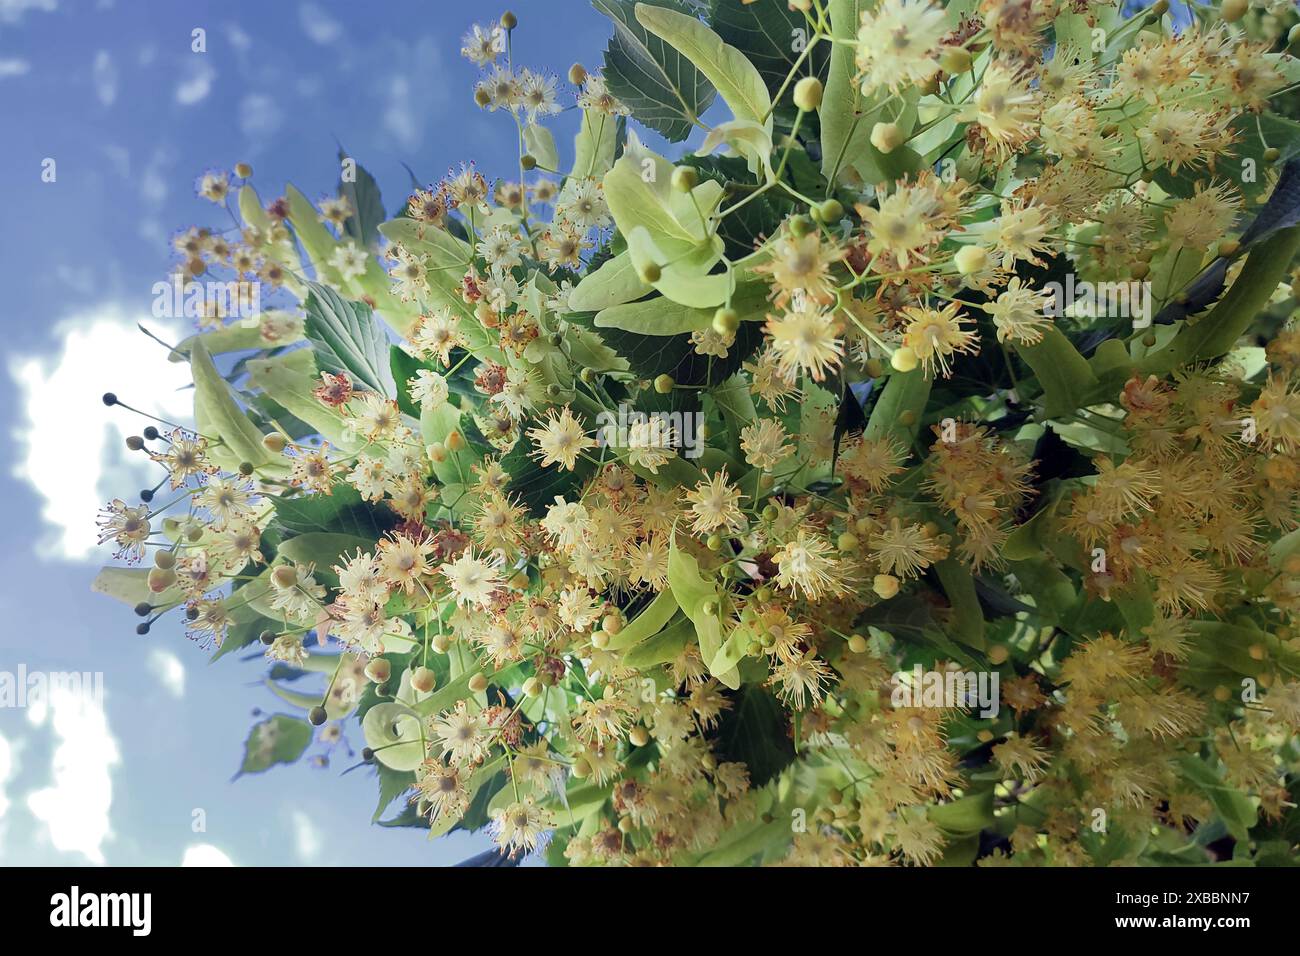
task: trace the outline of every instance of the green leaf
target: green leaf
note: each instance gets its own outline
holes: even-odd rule
[[[635,8],[636,18],[643,27],[688,58],[711,83],[738,119],[750,120],[764,126],[770,135],[772,129],[771,100],[762,77],[742,52],[727,44],[715,33],[696,18],[672,9],[639,2]]]
[[[1046,329],[1043,340],[1032,346],[1018,344],[1014,347],[1022,359],[1031,367],[1044,391],[1045,412],[1048,417],[1056,417],[1073,411],[1078,408],[1087,392],[1097,384],[1097,379],[1087,361],[1055,324]]]
[[[331,288],[315,283],[309,283],[309,293],[304,305],[306,315],[305,332],[312,345],[318,370],[346,374],[355,382],[386,397],[394,397],[396,393],[389,365],[389,342],[373,319],[369,305],[344,299]]]
[[[670,589],[661,592],[631,621],[625,625],[619,633],[610,637],[607,647],[613,651],[625,650],[657,634],[679,610],[678,603]]]
[[[1185,322],[1169,345],[1147,357],[1141,364],[1142,372],[1161,374],[1181,366],[1215,359],[1229,352],[1256,318],[1286,274],[1300,245],[1300,225],[1278,231],[1251,250],[1235,282],[1214,308],[1199,318]]]
[[[619,139],[619,130],[624,127],[624,117],[615,117],[602,111],[594,109],[584,109],[579,131],[575,137],[575,160],[571,175],[578,178],[601,178],[612,168]]]
[[[869,441],[889,436],[909,450],[915,440],[932,386],[932,380],[926,377],[919,368],[907,373],[894,372],[890,374],[872,410],[864,435]]]
[[[953,835],[964,836],[975,834],[994,824],[993,802],[995,793],[991,789],[960,798],[949,803],[932,806],[927,809],[927,818],[943,830]]]
[[[722,645],[721,615],[718,608],[719,594],[716,584],[705,579],[700,573],[697,560],[691,555],[679,549],[674,539],[670,544],[668,567],[669,584],[680,607],[694,625],[699,643],[702,660],[712,663]],[[711,673],[727,686],[735,689],[740,686],[738,672],[734,666],[726,670]],[[707,603],[715,605],[711,614],[704,609]]]
[[[416,783],[415,774],[409,771],[398,771],[391,768],[382,763],[378,763],[376,769],[380,786],[378,803],[371,819],[371,823],[378,823],[382,814],[392,802],[413,787]]]
[[[1190,755],[1179,761],[1184,777],[1201,791],[1210,801],[1230,833],[1241,843],[1249,840],[1248,831],[1258,823],[1258,812],[1256,806],[1245,794],[1223,781],[1215,770],[1199,757]]]
[[[229,471],[236,471],[242,462],[251,463],[256,469],[280,464],[262,445],[262,434],[235,401],[228,384],[217,371],[203,344],[196,341],[191,348],[191,369],[195,385],[195,420],[198,431],[207,438],[220,439],[221,444],[210,445],[210,453],[213,460]]]
[[[530,123],[523,129],[523,134],[525,145],[540,167],[555,172],[559,172],[559,157],[553,136],[549,129],[536,123]]]
[[[985,647],[983,610],[980,605],[972,576],[968,568],[953,558],[948,558],[935,564],[934,568],[952,607],[952,635],[964,644],[981,650]]]
[[[283,540],[278,550],[279,555],[302,564],[313,564],[317,569],[328,571],[338,562],[346,552],[354,552],[358,549],[365,551],[373,549],[376,539],[350,534],[331,532],[308,532]]]
[[[577,312],[597,312],[641,298],[653,290],[653,286],[641,280],[630,253],[623,252],[607,260],[600,267],[583,278],[570,294],[568,303],[571,310]]]
[[[91,585],[92,592],[105,595],[131,607],[141,603],[149,603],[159,605],[179,600],[182,596],[179,588],[173,587],[161,594],[155,594],[147,587],[148,569],[113,566],[105,566],[98,572]]]
[[[710,274],[715,256],[707,255],[702,263],[692,258],[681,261],[673,260],[661,250],[645,226],[635,226],[625,234],[629,253],[637,269],[644,270],[651,266],[659,267],[659,277],[652,286],[673,303],[699,309],[712,309],[724,303],[730,296],[734,287],[735,276],[732,270]]]
[[[375,704],[367,711],[362,721],[362,729],[367,746],[375,751],[375,759],[385,766],[398,771],[412,771],[422,763],[425,757],[425,747],[423,735],[423,722],[418,714],[404,704],[393,702]]]
[[[355,181],[347,181],[341,177],[338,186],[338,195],[348,200],[353,211],[344,224],[344,233],[354,239],[359,248],[372,250],[377,246],[379,237],[378,228],[387,218],[382,202],[378,185],[370,173],[359,164],[355,164]],[[341,165],[344,160],[350,159],[344,150],[340,148],[338,156]]]
[[[774,697],[760,686],[747,684],[735,695],[732,708],[722,713],[713,750],[720,761],[740,761],[748,767],[752,787],[759,788],[777,776],[794,761],[795,751],[790,735],[786,711]],[[789,819],[784,822],[788,829]]]
[[[624,664],[628,667],[641,670],[672,661],[693,641],[698,640],[693,623],[687,618],[683,617],[671,623],[657,634],[629,649],[624,657]]]
[[[371,541],[375,541],[398,524],[397,516],[389,510],[364,501],[354,487],[345,482],[337,482],[329,495],[313,494],[278,499],[273,503],[277,522],[287,532],[299,535],[315,532],[333,532]]]
[[[242,764],[236,776],[248,773],[260,773],[275,765],[292,763],[299,759],[312,742],[312,726],[305,721],[282,713],[255,724],[245,742],[245,753]]]
[[[291,183],[285,188],[289,207],[288,221],[307,254],[315,270],[317,278],[329,278],[338,282],[339,277],[330,260],[339,243],[330,231],[320,220],[317,208],[297,189]]]
[[[802,13],[791,8],[787,0],[756,0],[748,4],[727,0],[712,0],[709,23],[722,40],[743,53],[761,75],[771,95],[775,96],[800,59],[800,50],[796,50],[795,39],[798,34],[810,40],[811,32]],[[821,42],[808,54],[795,76],[822,76],[826,74],[831,44]]]
[[[336,408],[321,403],[314,397],[313,390],[319,383],[312,352],[307,349],[299,349],[263,359],[251,359],[247,364],[250,385],[258,389],[296,418],[312,427],[323,438],[339,448],[350,451],[357,447],[357,440],[347,440],[344,419]]]
[[[683,140],[713,100],[715,89],[675,44],[648,30],[640,20],[636,8],[648,6],[627,0],[593,0],[593,6],[613,21],[615,32],[606,50],[604,76],[610,91],[630,109],[637,120],[659,132],[672,142]],[[672,13],[680,6],[671,0],[653,0]]]

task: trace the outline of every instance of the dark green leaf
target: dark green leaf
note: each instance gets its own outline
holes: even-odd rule
[[[306,721],[288,715],[278,714],[260,722],[253,727],[245,743],[245,755],[238,774],[263,772],[275,764],[295,762],[306,750],[312,741],[312,727]]]
[[[615,31],[606,50],[604,76],[610,91],[630,109],[637,120],[654,129],[673,142],[684,140],[715,96],[715,89],[687,58],[641,26],[635,15],[636,0],[593,0],[593,6],[613,21]],[[672,0],[649,0],[649,5],[688,13],[682,4]]]
[[[742,762],[748,767],[752,787],[759,787],[773,779],[794,760],[795,754],[784,710],[777,700],[760,686],[744,686],[733,698],[733,707],[724,713],[718,729],[715,750],[720,760]]]
[[[355,182],[348,182],[341,178],[338,187],[338,195],[349,200],[353,213],[344,223],[345,234],[354,239],[360,247],[369,250],[374,249],[378,241],[378,226],[387,219],[381,200],[379,187],[374,178],[359,164],[355,164]],[[344,150],[339,148],[339,162],[349,158]]]

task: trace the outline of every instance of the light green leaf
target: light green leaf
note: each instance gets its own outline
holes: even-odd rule
[[[209,446],[209,454],[217,464],[230,471],[237,471],[241,463],[247,462],[262,470],[282,471],[283,467],[262,444],[262,434],[233,399],[230,387],[217,371],[202,343],[195,341],[191,347],[190,360],[195,386],[195,420],[197,429],[203,436],[221,441]]]
[[[598,179],[603,177],[613,165],[618,139],[618,120],[613,116],[597,109],[584,109],[579,131],[575,137],[575,161],[570,175],[580,179]]]
[[[657,634],[668,622],[678,610],[678,603],[670,589],[659,593],[650,604],[618,633],[610,638],[607,647],[615,651],[627,649]]]
[[[523,135],[527,149],[542,168],[555,172],[559,172],[559,157],[553,135],[549,129],[536,123],[530,123],[524,128]]]
[[[713,85],[738,119],[750,120],[762,125],[770,135],[772,127],[770,95],[760,73],[740,51],[727,44],[707,26],[694,17],[665,8],[638,3],[635,9],[637,21],[646,29],[686,56]]]
[[[280,556],[302,564],[312,564],[319,570],[327,571],[340,561],[345,552],[354,552],[358,549],[365,551],[373,549],[375,542],[356,535],[330,532],[310,532],[285,539],[280,545],[278,552]]]
[[[367,711],[362,721],[362,729],[367,746],[374,750],[376,760],[394,770],[405,771],[414,770],[426,758],[421,717],[403,703],[387,702],[375,705]]]
[[[719,599],[717,586],[702,577],[696,558],[679,549],[674,539],[670,545],[668,568],[669,584],[678,603],[695,627],[703,661],[712,662],[723,644],[720,613],[717,607]],[[739,688],[739,675],[736,667],[720,672],[712,672],[723,684],[734,689]],[[704,606],[709,603],[715,604],[712,613],[706,612]]]
[[[578,312],[599,311],[639,299],[652,291],[654,287],[642,280],[630,253],[625,251],[613,257],[582,279],[570,294],[568,304],[571,311]]]

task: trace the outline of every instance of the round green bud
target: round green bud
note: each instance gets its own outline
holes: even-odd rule
[[[813,223],[808,217],[801,215],[797,215],[792,217],[787,221],[787,225],[791,234],[797,238],[805,236],[815,228]]]
[[[736,310],[724,307],[716,310],[713,317],[712,323],[713,331],[722,336],[734,335],[740,326],[740,319]]]
[[[717,551],[722,548],[723,542],[721,535],[715,533],[710,535],[706,540],[706,547],[712,551]]]
[[[813,208],[816,217],[821,223],[828,224],[838,223],[844,216],[844,207],[838,200],[828,199]]]
[[[902,145],[906,138],[900,128],[895,123],[885,122],[876,122],[872,128],[869,139],[872,145],[880,152],[884,154],[890,153]]]
[[[823,96],[823,85],[818,78],[811,76],[806,76],[796,83],[793,94],[794,103],[799,110],[806,112],[816,111],[820,106]]]
[[[667,374],[660,374],[654,380],[653,385],[654,389],[657,393],[666,395],[672,392],[676,384],[674,378]]]
[[[961,47],[955,46],[945,46],[940,55],[939,61],[942,69],[948,74],[956,75],[968,72],[972,67],[973,59],[969,51]]]
[[[523,170],[530,171],[536,168],[537,164],[536,158],[530,154],[525,154],[520,157],[520,165]]]
[[[652,261],[643,265],[639,270],[639,277],[646,283],[652,285],[660,280],[662,274],[660,266]]]
[[[1280,150],[1275,147],[1267,147],[1264,151],[1262,155],[1263,160],[1268,163],[1276,163],[1280,158]]]
[[[311,724],[315,726],[320,726],[324,724],[328,718],[327,712],[323,706],[317,705],[309,710],[308,718]]]
[[[1249,0],[1223,0],[1220,11],[1222,19],[1226,22],[1235,22],[1241,20],[1245,15],[1249,9],[1250,4]]]
[[[698,173],[693,167],[685,166],[678,166],[673,171],[671,181],[673,188],[680,192],[687,193],[693,190],[699,183]]]

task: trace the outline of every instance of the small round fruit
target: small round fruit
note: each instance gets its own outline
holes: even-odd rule
[[[671,180],[673,188],[682,193],[687,193],[695,189],[699,182],[698,172],[691,166],[679,166],[674,169]]]
[[[629,740],[634,746],[641,747],[645,746],[649,741],[649,734],[646,728],[642,725],[638,725],[633,727],[629,733]]]
[[[820,107],[823,96],[823,85],[819,79],[812,76],[806,76],[797,82],[793,94],[794,103],[799,110],[807,112],[815,111]]]
[[[908,346],[902,346],[895,350],[890,358],[891,367],[896,371],[906,373],[915,369],[919,363],[918,357],[913,349]]]
[[[321,726],[327,721],[328,717],[326,710],[323,706],[318,705],[310,709],[308,716],[310,723],[314,726]]]
[[[1248,10],[1250,5],[1249,0],[1223,0],[1221,7],[1221,18],[1226,22],[1230,23],[1239,21],[1244,17]]]
[[[877,122],[872,128],[870,136],[870,142],[879,152],[887,154],[898,148],[904,142],[905,138],[901,130],[896,124],[888,122]]]
[[[889,574],[876,574],[873,580],[873,591],[881,598],[887,600],[892,598],[897,595],[900,589],[900,582],[898,578]]]
[[[436,687],[436,676],[433,670],[424,666],[419,666],[412,675],[411,680],[411,685],[414,690],[419,693],[429,693]]]
[[[865,653],[868,649],[868,645],[867,641],[863,635],[854,633],[848,640],[848,646],[850,651],[856,654]]]

